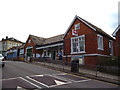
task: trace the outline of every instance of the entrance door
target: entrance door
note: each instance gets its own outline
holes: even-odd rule
[[[30,49],[26,49],[26,60],[28,60],[28,57],[32,57],[32,48],[28,48]]]

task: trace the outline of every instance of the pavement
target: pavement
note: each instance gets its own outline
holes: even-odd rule
[[[49,88],[73,88],[77,89],[81,88],[110,88],[116,90],[118,90],[118,85],[110,83],[104,82],[90,78],[85,77],[77,75],[70,73],[66,73],[58,70],[54,70],[50,68],[44,67],[40,65],[36,65],[28,63],[13,61],[8,61],[7,63],[6,61],[6,65],[3,69],[2,67],[2,79],[0,79],[1,82],[2,80],[2,88],[4,88],[3,90],[9,89],[12,88],[12,90],[25,90],[32,89],[30,90],[36,89],[34,90]]]
[[[117,76],[103,73],[99,72],[97,72],[97,76],[95,71],[93,71],[84,69],[80,69],[78,74],[78,71],[77,73],[73,72],[71,72],[71,67],[66,66],[65,65],[63,70],[63,66],[58,64],[54,64],[54,65],[49,63],[39,62],[34,61],[34,62],[31,63],[33,64],[45,66],[49,68],[55,69],[56,70],[60,70],[60,71],[73,74],[86,77],[89,78],[90,78],[102,81],[111,83],[115,84],[120,85],[120,79],[119,81],[120,76]]]

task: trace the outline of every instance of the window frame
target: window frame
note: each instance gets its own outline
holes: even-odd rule
[[[78,47],[78,52],[81,52],[79,53],[84,52],[85,52],[85,35],[80,35],[82,36],[78,36],[78,45],[79,49]],[[80,51],[80,49],[79,38],[81,38],[84,37],[84,51]]]
[[[104,50],[103,43],[103,36],[102,36],[98,34],[97,35],[97,40],[98,46],[98,50]],[[102,41],[102,44],[101,42],[102,45],[100,45],[99,41],[100,43],[99,38],[100,37]],[[100,47],[101,46],[103,47]]]
[[[111,40],[109,40],[109,49],[112,49],[110,51],[110,55],[113,55],[113,41]]]
[[[81,35],[77,37],[72,37],[71,40],[71,54],[80,53],[86,53],[85,50],[85,35]],[[82,38],[80,37],[84,37],[84,51],[80,51],[79,38]],[[76,52],[73,52],[73,42],[72,41],[73,39],[77,39],[77,48],[76,46],[77,50]]]
[[[73,39],[77,39],[77,37],[72,37],[71,40],[71,53],[77,53],[77,51],[75,52],[73,52],[73,41],[72,43]],[[77,43],[78,45],[78,42]],[[77,48],[76,47],[76,49],[77,49]]]
[[[75,30],[77,30],[80,29],[80,23],[76,23],[78,24],[75,24]],[[79,25],[79,28],[77,29],[77,27],[76,29],[77,25]]]

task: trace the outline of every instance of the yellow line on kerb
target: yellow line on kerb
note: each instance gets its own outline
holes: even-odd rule
[[[103,81],[92,79],[92,80],[104,83],[116,86],[120,86],[120,85],[115,84]]]
[[[89,79],[100,82],[105,83],[116,86],[120,86],[120,85],[115,84],[103,81],[93,79],[85,77],[72,74],[67,74],[70,75],[77,77],[81,77],[87,79]]]
[[[66,73],[61,71],[58,71],[58,70],[47,67],[49,69],[54,70],[58,72],[64,73],[72,76],[86,78],[84,79],[89,79],[100,82],[112,85],[116,86],[120,86],[120,85],[115,84],[103,81],[93,79],[81,76],[75,75],[70,73]]]
[[[110,85],[114,85],[114,86],[120,86],[120,85],[114,84],[113,83],[105,82],[105,81],[95,80],[95,79],[87,78],[88,77],[78,76],[78,75],[75,75],[70,73],[65,73],[66,72],[58,71],[56,70],[58,72],[64,73],[72,76],[75,76],[75,77],[81,77],[81,78],[90,79],[94,81],[97,81],[102,83],[110,84]],[[54,69],[55,70],[55,69]]]

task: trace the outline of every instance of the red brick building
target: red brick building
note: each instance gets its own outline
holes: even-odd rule
[[[40,58],[44,57],[43,58],[53,59],[55,60],[59,59],[59,55],[57,54],[61,53],[62,55],[63,49],[63,40],[62,38],[63,34],[60,34],[62,35],[58,35],[53,37],[48,38],[44,38],[32,35],[29,35],[29,36],[26,42],[24,49],[25,60],[28,60],[28,57],[38,58],[42,57]]]
[[[45,39],[44,38],[32,35],[29,35],[29,36],[24,47],[24,50],[25,60],[29,59],[27,58],[30,57],[36,57],[36,54],[39,53],[41,55],[42,54],[42,50],[36,50],[36,48],[40,46],[41,44],[42,46],[42,42],[43,43]]]
[[[78,16],[75,16],[75,17],[71,24],[68,28],[64,35],[63,34],[64,44],[64,57],[67,57],[66,61],[71,61],[75,59],[76,58],[80,59],[79,60],[79,63],[82,64],[91,64],[96,65],[98,60],[98,57],[107,58],[107,57],[111,57],[113,54],[113,46],[112,44],[114,40],[111,36],[106,33],[99,28],[90,23],[83,19]]]
[[[120,56],[120,24],[113,33],[112,35],[116,38],[115,42],[114,43],[114,56]]]

